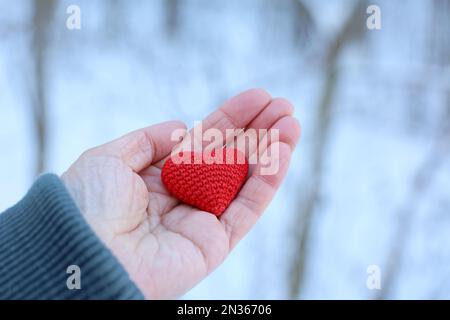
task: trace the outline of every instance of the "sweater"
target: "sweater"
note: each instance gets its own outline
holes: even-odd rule
[[[112,252],[102,243],[84,219],[59,177],[52,174],[46,174],[39,177],[22,200],[14,206],[0,214],[0,299],[24,299],[28,300],[43,299],[142,299],[143,296]]]

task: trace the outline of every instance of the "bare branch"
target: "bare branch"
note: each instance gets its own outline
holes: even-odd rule
[[[330,116],[333,110],[333,101],[335,94],[339,75],[337,67],[338,59],[345,46],[359,37],[365,25],[361,20],[364,15],[365,9],[365,1],[358,1],[338,32],[336,36],[327,47],[324,68],[325,82],[321,100],[319,100],[317,121],[315,126],[314,145],[310,160],[313,166],[311,176],[312,176],[307,194],[300,201],[298,214],[294,223],[295,228],[295,248],[291,265],[290,282],[290,290],[289,294],[291,299],[295,299],[299,297],[303,286],[305,270],[305,263],[307,258],[312,219],[316,208],[321,188],[323,167],[324,151],[327,147],[331,121]]]

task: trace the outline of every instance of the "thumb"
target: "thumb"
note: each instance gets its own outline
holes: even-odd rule
[[[92,155],[98,155],[120,157],[122,161],[134,171],[138,172],[152,164],[162,159],[170,153],[172,149],[179,141],[174,141],[170,138],[175,130],[186,130],[185,124],[179,121],[169,121],[134,131],[108,143],[99,146],[89,151]],[[178,134],[175,136],[183,136],[183,134]]]

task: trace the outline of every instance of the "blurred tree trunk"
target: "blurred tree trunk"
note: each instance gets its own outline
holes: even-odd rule
[[[391,241],[387,256],[386,265],[383,269],[381,290],[376,295],[375,299],[390,299],[395,286],[402,263],[404,259],[404,253],[411,237],[412,225],[416,216],[419,205],[427,189],[431,185],[436,174],[444,162],[448,155],[450,150],[450,119],[447,118],[441,132],[437,136],[434,146],[423,163],[417,171],[412,184],[409,196],[403,206],[398,210],[397,217],[397,225]]]
[[[417,209],[425,194],[428,187],[432,184],[436,173],[448,158],[450,151],[450,89],[446,89],[444,101],[444,112],[446,113],[441,116],[434,140],[434,146],[430,151],[422,165],[417,170],[406,201],[396,214],[396,232],[394,233],[387,252],[386,265],[383,270],[382,277],[382,288],[375,296],[376,299],[390,299],[397,283],[398,276],[401,269],[405,251],[408,246],[408,241],[412,238],[411,228],[417,214]],[[436,0],[432,2],[429,37],[429,44],[426,49],[427,51],[425,65],[436,65],[444,70],[448,69],[450,62],[450,41],[448,35],[448,31],[450,24],[450,0]],[[428,70],[425,70],[424,75],[417,79],[427,79]],[[426,81],[425,85],[433,85],[433,82]],[[424,87],[423,91],[427,91]]]
[[[171,37],[175,35],[178,29],[180,5],[180,0],[166,0],[165,2],[166,14],[166,28],[168,36]]]
[[[327,147],[332,118],[333,109],[333,102],[338,84],[339,75],[338,60],[344,48],[351,42],[361,36],[365,28],[365,1],[360,1],[356,3],[334,39],[326,46],[326,52],[323,72],[325,81],[322,95],[317,108],[318,112],[316,119],[313,148],[310,161],[312,168],[311,176],[305,196],[300,199],[298,214],[294,223],[295,229],[295,235],[294,250],[292,254],[292,258],[289,283],[290,288],[289,295],[291,299],[297,299],[300,295],[303,287],[305,270],[310,238],[311,226],[322,187],[323,162],[326,157],[324,153]]]
[[[440,66],[448,66],[450,63],[450,39],[449,35],[450,25],[450,0],[434,0],[432,3],[432,12],[429,36],[429,59],[431,63],[434,63]]]
[[[46,51],[49,41],[49,31],[55,7],[55,0],[40,0],[38,1],[33,1],[33,12],[32,47],[32,66],[33,70],[32,87],[33,88],[31,105],[32,109],[31,115],[33,123],[36,153],[36,162],[34,172],[37,175],[46,169],[48,144],[47,142],[48,134],[48,123],[47,112],[48,108],[46,94]]]
[[[112,44],[116,41],[125,37],[123,36],[129,34],[127,18],[126,12],[128,9],[127,3],[122,0],[107,0],[102,2],[103,8],[103,25],[106,27],[102,29],[103,35],[108,43]]]
[[[311,35],[314,30],[316,26],[313,15],[308,7],[303,0],[292,0],[292,13],[294,16],[294,44],[299,46],[303,51],[306,43],[307,45],[311,39]]]

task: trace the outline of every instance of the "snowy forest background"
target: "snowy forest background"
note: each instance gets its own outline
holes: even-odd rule
[[[256,227],[231,255],[229,259],[202,283],[186,294],[184,298],[266,299],[291,298],[389,299],[394,298],[450,298],[450,0],[371,1],[255,0],[210,1],[190,0],[70,0],[0,0],[0,212],[12,205],[22,197],[38,173],[46,171],[61,173],[86,149],[140,127],[170,119],[181,119],[191,126],[230,96],[251,87],[264,87],[275,96],[284,96],[294,102],[304,133],[282,189]],[[382,30],[368,30],[366,9],[373,3],[381,8]],[[81,30],[68,30],[66,9],[71,3],[81,7]],[[369,290],[366,285],[367,267],[377,265],[381,271],[381,290]]]

